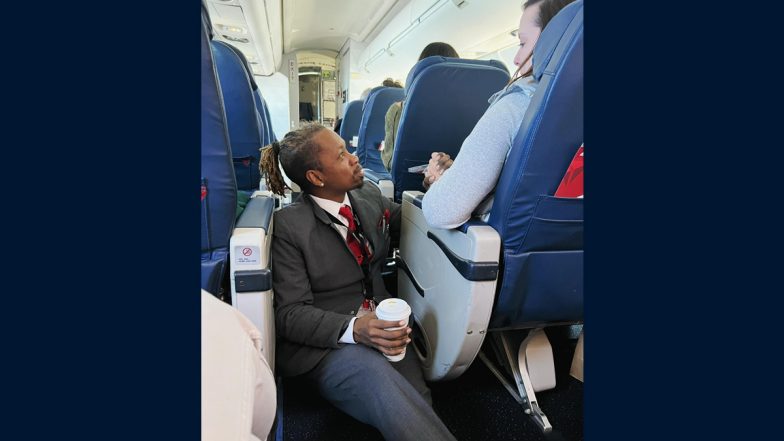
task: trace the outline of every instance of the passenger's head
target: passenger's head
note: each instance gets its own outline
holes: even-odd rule
[[[282,195],[287,187],[278,168],[278,161],[288,177],[307,193],[326,198],[337,195],[342,195],[348,191],[362,186],[364,175],[356,157],[345,150],[345,143],[339,135],[318,123],[306,122],[298,129],[287,133],[282,140],[262,148],[262,158],[259,166],[262,174],[266,177],[267,187],[274,193]]]
[[[425,58],[432,56],[441,56],[446,57],[459,58],[459,56],[455,49],[450,45],[446,43],[440,42],[434,42],[429,44],[424,48],[419,57],[420,61]]]
[[[399,82],[394,80],[391,78],[387,78],[382,82],[382,86],[387,87],[391,87],[402,88],[403,86]]]
[[[513,80],[522,77],[530,76],[532,73],[532,57],[534,48],[542,31],[556,14],[567,5],[575,0],[527,0],[522,4],[523,12],[519,23],[518,34],[518,38],[520,42],[520,46],[514,58],[514,63],[518,68],[513,76]]]
[[[361,95],[360,98],[361,101],[365,101],[372,89],[373,88],[368,88],[364,90]]]

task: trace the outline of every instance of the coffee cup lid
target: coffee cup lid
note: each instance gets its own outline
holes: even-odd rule
[[[411,308],[403,299],[391,298],[390,299],[386,299],[379,303],[376,309],[376,313],[379,318],[386,317],[400,317],[401,319],[411,314]]]

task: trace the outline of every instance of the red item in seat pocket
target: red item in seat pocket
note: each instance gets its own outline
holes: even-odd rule
[[[574,198],[584,198],[583,178],[584,146],[581,145],[572,160],[558,188],[555,193],[555,197]]]

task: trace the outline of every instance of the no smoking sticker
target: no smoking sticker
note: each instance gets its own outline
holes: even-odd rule
[[[234,263],[239,265],[243,265],[260,264],[260,252],[259,247],[255,246],[236,246],[235,249],[235,254]]]

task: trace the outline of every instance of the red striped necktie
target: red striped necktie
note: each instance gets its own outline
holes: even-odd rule
[[[356,258],[358,264],[362,265],[364,258],[363,254],[361,251],[361,246],[356,237],[356,229],[357,229],[353,214],[350,206],[346,205],[342,205],[339,210],[339,214],[348,220],[348,232],[346,240],[349,248]]]

